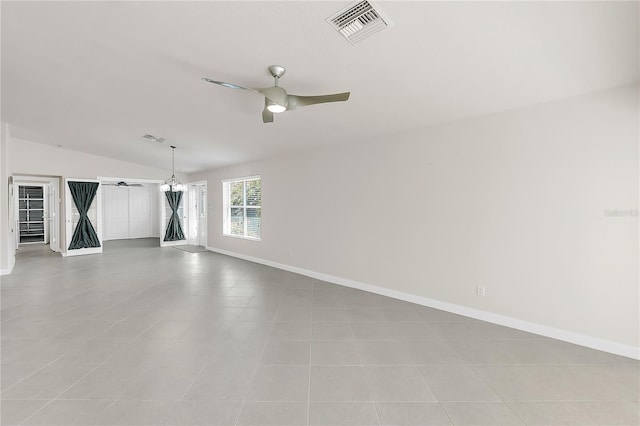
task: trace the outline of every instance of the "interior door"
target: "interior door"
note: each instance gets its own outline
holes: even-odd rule
[[[198,245],[206,247],[207,243],[207,188],[206,184],[202,184],[198,186],[198,224],[199,222],[198,231]]]
[[[59,200],[58,193],[58,182],[48,184],[47,192],[48,194],[48,200],[47,204],[48,208],[47,212],[48,216],[48,232],[50,249],[55,252],[59,252],[59,227],[57,226],[58,216],[58,204]]]
[[[104,211],[103,217],[104,225],[103,236],[104,240],[129,239],[129,188],[109,185],[102,185],[102,191]]]
[[[129,227],[130,231],[129,238],[144,238],[153,236],[153,227],[151,193],[151,188],[147,187],[129,187]]]
[[[14,254],[17,249],[18,251],[19,243],[19,228],[17,207],[18,205],[18,194],[17,185],[14,181],[14,179],[11,175],[9,178],[9,192],[10,196],[9,203],[9,215],[10,231],[13,237],[13,248]]]
[[[65,213],[66,246],[64,256],[70,256],[102,253],[102,245],[103,241],[102,234],[102,193],[100,181],[92,179],[65,179],[65,204],[66,206]],[[70,246],[76,227],[80,224],[81,216],[80,211],[73,199],[69,186],[69,182],[97,183],[98,185],[96,193],[86,213],[87,218],[94,230],[97,241],[98,247],[72,248]]]
[[[206,198],[206,184],[200,183],[188,185],[188,232],[187,236],[189,245],[193,245],[206,246],[206,225],[207,227],[206,216],[207,205]]]
[[[189,201],[188,216],[189,214],[188,242],[189,245],[199,245],[199,228],[198,201],[197,192],[198,188],[197,185],[192,185],[188,185]]]
[[[49,198],[49,189],[48,184],[42,186],[43,192],[43,211],[44,243],[49,245],[50,240],[49,231],[50,227]]]

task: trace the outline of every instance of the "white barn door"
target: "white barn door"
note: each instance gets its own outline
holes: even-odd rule
[[[147,187],[129,187],[129,238],[144,238],[153,236],[153,226],[151,192],[153,188]]]
[[[103,185],[104,226],[104,240],[126,239],[129,238],[129,190],[125,187]]]
[[[154,187],[144,186],[119,186],[107,184],[103,186],[104,226],[104,240],[110,240],[155,237],[153,215],[156,211],[153,207],[153,195]]]

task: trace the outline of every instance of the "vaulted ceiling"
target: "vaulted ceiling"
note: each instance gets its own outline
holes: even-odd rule
[[[9,122],[16,137],[166,169],[172,144],[179,146],[176,162],[179,171],[190,172],[273,156],[318,145],[387,138],[391,144],[395,133],[638,82],[638,2],[377,2],[394,25],[352,46],[324,21],[351,2],[310,1],[112,2],[1,2],[1,83],[2,121]],[[254,93],[229,89],[202,82],[202,76],[258,88],[273,85],[266,66],[274,64],[284,65],[288,71],[279,83],[291,93],[305,95],[352,91],[349,102],[311,106],[277,115],[274,124],[261,123],[262,99]],[[147,133],[166,138],[162,145],[142,138]]]

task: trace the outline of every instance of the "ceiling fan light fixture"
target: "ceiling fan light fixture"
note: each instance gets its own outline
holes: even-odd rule
[[[229,88],[248,90],[264,96],[264,108],[262,111],[262,119],[263,123],[274,123],[274,114],[281,113],[303,107],[316,104],[335,102],[343,102],[348,100],[350,96],[350,92],[345,92],[326,95],[309,96],[289,95],[286,90],[278,85],[279,79],[283,76],[286,71],[284,67],[277,65],[272,65],[267,68],[274,78],[274,85],[266,88],[255,88],[245,87],[237,84],[203,78],[204,81]]]
[[[275,113],[280,113],[285,112],[287,108],[272,101],[267,99],[267,108],[270,112]]]

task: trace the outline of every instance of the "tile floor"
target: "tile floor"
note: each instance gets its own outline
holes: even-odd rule
[[[64,259],[38,246],[21,248],[13,274],[2,278],[1,415],[3,425],[504,425],[639,425],[639,365],[636,361],[368,293],[339,286],[213,253],[193,253],[157,246],[157,239],[105,243],[105,254]]]

